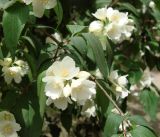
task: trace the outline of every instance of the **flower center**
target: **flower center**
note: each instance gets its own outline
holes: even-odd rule
[[[16,72],[12,71],[10,71],[10,75],[13,76],[15,76]]]
[[[11,121],[12,119],[11,115],[9,114],[4,114],[4,120]]]
[[[69,75],[69,71],[67,69],[63,69],[62,72],[62,76],[65,77]]]
[[[3,131],[4,134],[12,134],[13,133],[13,129],[11,125],[9,124],[8,124],[4,126]]]

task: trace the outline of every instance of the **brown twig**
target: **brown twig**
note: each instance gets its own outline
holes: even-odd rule
[[[92,76],[91,77],[95,82],[100,89],[102,90],[105,95],[112,103],[118,111],[122,117],[123,115],[124,117],[124,113],[122,111],[115,102],[106,91],[99,83],[95,78],[96,77]]]

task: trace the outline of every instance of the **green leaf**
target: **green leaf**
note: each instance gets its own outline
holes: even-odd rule
[[[92,49],[92,51],[94,55],[96,63],[100,71],[103,75],[106,79],[107,78],[109,73],[108,65],[106,60],[105,57],[102,46],[100,42],[96,36],[92,34],[87,33],[83,33],[85,34],[82,34],[88,43],[88,47],[89,45]]]
[[[37,76],[37,63],[34,57],[32,56],[30,55],[32,54],[24,53],[24,55],[30,67],[32,74],[32,80],[36,78]]]
[[[96,92],[97,90],[96,95],[96,103],[100,109],[102,114],[104,115],[108,107],[109,103],[109,101],[101,90],[101,89],[97,87],[97,88]]]
[[[116,135],[112,135],[111,137],[124,137],[123,134],[114,134]]]
[[[37,86],[38,98],[39,102],[40,112],[41,118],[43,118],[45,110],[46,102],[46,96],[44,90],[45,84],[46,83],[42,82],[42,79],[46,74],[45,70],[44,72],[40,73],[42,74],[39,74],[37,81]]]
[[[71,35],[74,35],[82,31],[86,28],[86,26],[76,25],[67,25],[67,29],[73,34]]]
[[[103,115],[105,115],[107,110],[109,106],[109,102],[110,103],[108,99],[107,97],[106,99],[106,97],[103,92],[104,91],[100,91],[102,90],[97,86],[96,98],[96,102],[101,111]],[[97,80],[100,85],[106,90],[106,93],[107,91],[109,95],[111,92],[112,92],[110,88],[109,89],[109,84],[108,86],[106,82],[105,84],[105,82],[101,80]]]
[[[143,73],[140,71],[133,71],[129,73],[129,80],[132,85],[137,84],[140,80],[142,76]]]
[[[123,10],[127,10],[131,12],[136,16],[139,17],[140,16],[138,12],[137,11],[137,10],[134,6],[129,3],[119,3],[120,9]],[[145,0],[145,1],[146,1],[147,0]]]
[[[136,128],[131,131],[130,132],[132,136],[133,137],[156,137],[156,135],[149,129],[145,127],[141,126],[137,126]]]
[[[160,1],[158,0],[154,0],[156,5],[160,12]]]
[[[0,9],[5,9],[9,7],[15,3],[17,1],[15,0],[0,0]]]
[[[0,46],[0,59],[4,59],[3,58],[2,48]]]
[[[21,95],[21,97],[17,100],[17,104],[14,109],[13,112],[15,114],[17,122],[22,126],[22,128],[20,132],[20,136],[25,137],[40,137],[42,129],[43,121],[42,114],[43,110],[41,109],[42,105],[38,103],[40,98],[37,95],[37,90],[35,84],[33,85],[35,86],[30,86],[30,88],[28,88],[28,92],[25,94]]]
[[[112,1],[113,0],[96,0],[95,3],[96,3],[96,7],[99,8],[103,7],[110,4]]]
[[[140,94],[140,100],[144,107],[145,111],[149,114],[152,119],[155,119],[156,118],[156,114],[158,105],[158,98],[156,94],[152,91],[148,90],[143,90]]]
[[[128,120],[134,125],[139,125],[148,127],[149,125],[148,124],[143,117],[136,115],[128,117]]]
[[[4,11],[3,18],[3,22],[2,20],[3,26],[4,36],[6,45],[10,52],[11,52],[12,56],[16,55],[15,54],[15,53],[17,46],[19,38],[27,20],[29,15],[29,11],[28,7],[22,4],[17,3],[10,7],[6,10]]]
[[[143,4],[148,5],[150,1],[151,0],[140,0]]]
[[[104,129],[104,133],[105,137],[111,137],[112,135],[117,133],[119,129],[119,127],[123,120],[123,117],[119,115],[114,113],[110,113],[108,116],[107,120],[106,121]]]
[[[54,9],[55,12],[57,16],[58,22],[57,23],[57,27],[60,25],[63,19],[63,11],[62,6],[59,0],[57,0],[57,4],[55,8]]]
[[[110,69],[112,65],[113,59],[113,53],[114,55],[113,51],[112,46],[108,40],[107,39],[106,46],[106,56],[109,68]]]
[[[81,37],[79,36],[74,36],[76,37],[72,37],[71,40],[71,41],[73,45],[81,54],[82,55],[86,55],[87,51],[87,48],[85,40]]]

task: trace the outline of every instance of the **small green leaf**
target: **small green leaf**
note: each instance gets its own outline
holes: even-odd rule
[[[86,28],[86,26],[76,25],[67,25],[67,29],[73,34],[71,35],[74,35],[82,31]]]
[[[143,73],[140,71],[133,71],[129,73],[129,80],[132,85],[137,84],[140,80],[142,76]]]
[[[96,3],[96,7],[99,8],[103,7],[110,4],[112,1],[113,0],[96,0],[95,3]]]
[[[73,45],[81,54],[82,55],[86,55],[87,51],[87,48],[85,40],[81,37],[79,36],[74,36],[76,37],[72,37],[71,40],[71,41]]]
[[[106,121],[104,129],[104,133],[105,137],[111,137],[112,135],[117,133],[119,129],[119,127],[123,120],[123,117],[119,115],[114,113],[110,113],[108,116],[107,120]]]
[[[147,122],[146,122],[144,118],[138,115],[136,115],[128,117],[128,120],[134,125],[139,125],[148,127],[149,126]]]
[[[4,11],[3,18],[3,22],[2,20],[3,26],[4,36],[6,45],[10,52],[11,52],[12,56],[16,55],[15,54],[15,53],[17,46],[19,38],[24,27],[29,15],[29,11],[28,7],[22,4],[17,3],[15,4]]]
[[[59,0],[57,0],[57,4],[55,8],[54,9],[55,12],[57,16],[58,22],[57,23],[57,27],[60,25],[63,19],[63,11],[62,6]]]
[[[45,71],[43,72],[40,74],[39,74],[37,82],[37,88],[38,96],[40,111],[40,113],[42,120],[44,115],[46,103],[46,96],[44,90],[45,84],[46,83],[42,82],[42,78],[44,77],[46,72]]]

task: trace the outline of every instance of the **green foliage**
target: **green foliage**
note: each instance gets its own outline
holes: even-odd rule
[[[2,24],[3,22],[4,36],[6,45],[10,52],[11,52],[12,56],[14,56],[16,51],[19,38],[23,29],[28,18],[29,12],[29,11],[28,7],[25,6],[18,3],[16,4],[11,7],[10,7],[4,11],[3,20]]]
[[[134,137],[156,137],[156,135],[151,127],[142,116],[129,114],[128,102],[139,99],[144,108],[145,113],[149,115],[153,121],[157,121],[156,117],[159,106],[160,97],[159,88],[159,84],[155,83],[159,80],[160,60],[160,0],[154,0],[155,5],[150,6],[150,0],[123,0],[119,1],[115,0],[57,0],[57,5],[52,9],[46,9],[43,17],[39,18],[35,17],[33,11],[33,4],[26,5],[20,0],[0,0],[0,78],[0,111],[8,111],[14,114],[17,123],[21,124],[21,130],[17,133],[21,137],[35,137],[46,136],[42,132],[43,124],[45,129],[47,122],[47,132],[57,136],[64,134],[67,130],[69,136],[79,137],[92,135],[88,130],[92,129],[92,132],[99,132],[95,136],[103,134],[104,137],[124,137],[124,134],[130,134]],[[68,99],[68,108],[64,111],[56,109],[54,101],[50,106],[46,106],[47,97],[44,91],[46,84],[41,80],[49,73],[55,73],[51,72],[46,73],[46,70],[56,61],[62,60],[64,56],[70,56],[75,61],[76,65],[80,70],[89,72],[92,75],[87,79],[96,83],[96,93],[93,97],[94,106],[96,110],[96,117],[92,116],[88,119],[82,112],[84,105],[80,105],[69,96]],[[111,7],[124,13],[127,13],[126,16],[134,21],[129,20],[127,28],[123,28],[123,33],[122,40],[127,34],[129,38],[121,42],[114,42],[108,34],[102,35],[106,30],[109,20],[101,21],[103,28],[101,32],[95,33],[89,33],[89,24],[93,21],[99,20],[93,16],[97,8]],[[17,67],[16,60],[24,60],[28,65],[28,73],[22,77],[20,83],[15,81],[15,72],[7,73],[4,71],[11,67]],[[118,71],[118,78],[112,80],[109,76],[114,69]],[[13,59],[11,65],[4,65],[3,60],[8,57]],[[118,108],[125,108],[121,114],[113,113],[113,109]],[[120,125],[125,121],[129,122],[127,128],[120,130]],[[10,84],[6,84],[6,75],[14,78]],[[121,94],[125,91],[130,91],[128,97],[122,99]],[[131,36],[127,32],[133,24],[135,28]],[[63,83],[65,87],[67,83],[71,84],[73,80],[67,80]],[[151,77],[157,79],[148,84]],[[129,88],[134,85],[137,88],[133,91]],[[119,31],[115,30],[110,30],[118,35]],[[99,29],[97,24],[93,29]],[[149,70],[147,74],[144,73],[147,68]],[[86,135],[80,135],[86,130]],[[93,111],[90,107],[88,112]],[[125,77],[128,82],[125,84]],[[119,17],[115,15],[115,20]],[[121,22],[125,21],[125,17]],[[0,137],[1,137],[1,128],[0,130]],[[79,79],[76,76],[75,80]],[[136,98],[135,94],[139,95]],[[53,81],[53,88],[55,86]],[[47,112],[51,110],[54,112]]]
[[[119,129],[119,127],[123,120],[123,117],[117,114],[111,113],[110,113],[107,118],[106,123],[104,129],[104,136],[107,137],[111,137],[112,135],[117,133]]]
[[[58,22],[57,21],[57,25],[58,27],[61,23],[63,19],[63,11],[62,6],[59,0],[57,0],[57,4],[55,8],[54,9],[57,16]]]
[[[156,135],[149,129],[145,127],[142,126],[138,126],[130,132],[133,137],[156,137]]]
[[[143,90],[140,95],[140,99],[144,107],[145,111],[149,114],[152,119],[155,119],[156,118],[156,114],[158,106],[158,99],[159,99],[156,94],[152,91],[148,90]]]
[[[107,78],[109,74],[109,70],[106,59],[105,58],[104,52],[103,51],[102,46],[100,42],[97,37],[93,36],[95,35],[90,34],[86,33],[88,34],[83,34],[84,37],[88,43],[88,46],[90,46],[93,52],[94,57],[97,65],[100,71],[103,75],[106,79]]]

